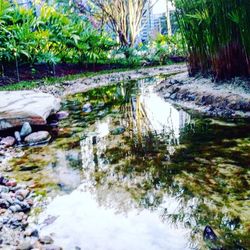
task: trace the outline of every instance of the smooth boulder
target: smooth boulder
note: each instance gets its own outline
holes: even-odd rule
[[[37,144],[49,141],[51,137],[49,133],[50,132],[44,131],[38,131],[40,132],[35,132],[31,134],[26,137],[25,137],[24,141],[29,144]]]
[[[9,128],[22,126],[25,122],[29,122],[31,126],[32,125],[46,125],[48,116],[57,112],[60,108],[60,99],[56,98],[52,95],[36,91],[0,91],[0,130],[8,129]]]

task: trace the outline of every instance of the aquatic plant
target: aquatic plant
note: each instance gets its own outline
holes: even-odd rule
[[[250,76],[250,1],[248,0],[189,0],[175,0],[176,6],[176,12],[178,19],[179,25],[188,45],[189,57],[189,73],[192,75],[196,75],[197,73],[208,74],[212,73],[217,80],[221,79],[230,78],[236,76]]]

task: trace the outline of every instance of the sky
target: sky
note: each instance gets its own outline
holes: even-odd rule
[[[165,13],[166,9],[166,0],[156,0],[154,1],[158,1],[157,2],[154,7],[153,9],[153,13],[156,14],[158,14]]]

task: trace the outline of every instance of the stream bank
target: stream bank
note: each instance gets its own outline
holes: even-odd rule
[[[195,77],[188,77],[187,71],[173,76],[163,81],[154,88],[159,94],[163,98],[167,101],[177,105],[184,109],[197,112],[208,117],[235,118],[250,118],[250,79],[245,79],[235,78],[231,80],[220,82],[214,82],[211,78]]]
[[[112,86],[107,78],[82,79],[64,86],[68,93],[81,92],[76,94],[63,96],[62,108],[68,115],[56,125],[57,136],[48,144],[20,149],[20,153],[6,163],[6,168],[2,164],[1,169],[5,176],[16,179],[18,183],[23,183],[28,187],[46,203],[33,217],[37,218],[37,227],[42,236],[51,235],[56,244],[62,246],[67,250],[76,249],[149,249],[206,249],[202,235],[205,228],[212,227],[219,240],[213,243],[218,249],[222,246],[231,247],[225,249],[235,249],[239,245],[245,247],[249,244],[249,239],[245,237],[249,222],[248,198],[249,194],[249,152],[250,145],[249,124],[245,123],[240,124],[195,117],[163,100],[154,91],[154,86],[164,81],[164,77],[150,77],[138,80],[130,80],[119,83],[115,82],[121,76],[117,75]],[[108,86],[92,88],[103,84]]]

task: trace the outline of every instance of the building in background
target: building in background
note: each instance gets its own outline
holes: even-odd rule
[[[167,34],[166,19],[166,14],[164,8],[162,8],[162,12],[157,11],[156,13],[152,7],[153,1],[154,0],[148,0],[145,7],[144,12],[144,14],[141,23],[141,31],[138,40],[141,42],[148,42],[153,38],[155,38],[157,34]],[[173,16],[174,9],[172,6],[170,11],[171,19],[172,21],[174,14]]]
[[[28,8],[32,7],[32,0],[14,0],[16,1],[11,0],[10,2],[14,2],[13,3],[17,2],[20,6]]]

